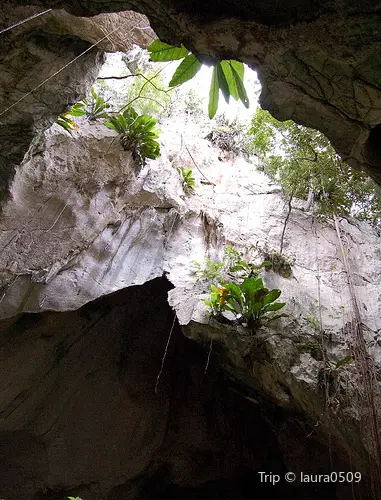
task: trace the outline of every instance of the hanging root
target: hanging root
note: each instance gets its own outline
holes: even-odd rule
[[[154,391],[156,395],[157,394],[159,381],[162,374],[166,356],[168,351],[168,349],[176,319],[176,314],[174,314],[173,322],[170,330],[165,349],[162,359],[161,366],[159,373],[157,377]]]
[[[362,327],[361,316],[352,277],[350,266],[343,243],[340,229],[337,217],[334,216],[335,227],[337,234],[344,266],[346,272],[348,285],[351,298],[353,317],[352,321],[348,324],[348,331],[351,335],[352,346],[352,350],[357,368],[361,376],[362,385],[365,395],[364,401],[367,418],[363,432],[370,436],[372,445],[372,450],[370,460],[370,474],[372,495],[372,499],[379,500],[381,488],[381,447],[378,424],[379,418],[377,406],[375,399],[374,374],[372,363],[368,355]]]
[[[204,375],[206,375],[207,371],[209,366],[210,360],[213,344],[213,339],[211,339],[210,342],[209,350],[208,354],[207,361],[204,372]]]

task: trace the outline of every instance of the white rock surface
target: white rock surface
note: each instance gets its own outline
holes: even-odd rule
[[[46,134],[43,142],[19,169],[12,186],[12,198],[3,211],[0,222],[0,277],[4,289],[0,297],[0,317],[5,318],[24,311],[63,310],[74,309],[102,295],[161,276],[165,271],[176,288],[179,303],[194,285],[193,261],[203,262],[204,258],[221,256],[224,244],[234,244],[248,259],[260,260],[264,250],[278,250],[287,208],[279,189],[251,164],[240,158],[230,161],[220,161],[216,150],[205,140],[200,138],[200,130],[193,125],[187,138],[187,146],[200,170],[196,169],[178,134],[174,134],[175,125],[169,121],[164,126],[162,157],[137,172],[128,153],[122,149],[114,133],[99,123],[90,124],[83,119],[78,119],[79,132],[73,137],[55,124]],[[294,209],[288,221],[284,241],[284,254],[292,264],[293,277],[286,279],[272,272],[265,273],[267,286],[280,288],[291,317],[318,318],[319,299],[325,327],[338,330],[347,321],[346,312],[352,310],[337,236],[333,223],[319,220],[309,213]],[[340,225],[352,271],[364,323],[373,331],[381,329],[381,271],[379,265],[381,253],[381,238],[367,224],[341,219]],[[186,196],[181,187],[180,177],[175,166],[192,167],[198,183],[195,196]],[[187,323],[201,303],[198,298],[188,299],[189,307],[179,309],[180,323]],[[214,185],[207,184],[201,173]]]

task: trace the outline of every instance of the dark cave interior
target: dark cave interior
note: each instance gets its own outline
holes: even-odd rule
[[[20,392],[17,406],[13,400],[0,411],[9,418],[9,428],[0,432],[0,452],[3,462],[0,472],[0,490],[6,500],[62,500],[69,495],[80,496],[85,500],[104,498],[108,500],[136,499],[143,500],[189,500],[198,499],[241,500],[263,497],[279,500],[298,499],[339,499],[347,495],[349,490],[333,484],[289,484],[283,479],[276,485],[261,480],[259,471],[283,476],[290,468],[290,456],[301,470],[311,473],[329,473],[329,452],[327,447],[303,431],[293,434],[293,428],[303,429],[298,420],[270,404],[255,404],[245,397],[245,392],[219,368],[218,354],[212,356],[206,374],[205,369],[207,353],[203,347],[186,338],[177,323],[173,331],[156,393],[155,388],[173,318],[173,312],[167,302],[167,293],[172,285],[162,278],[103,297],[75,311],[60,313],[25,314],[0,324],[1,345],[4,350],[31,350],[37,343],[42,353],[39,359],[42,365],[49,359],[49,370],[40,372],[35,362],[32,371],[28,371],[29,359],[13,369],[12,376],[16,384],[27,377],[29,386]],[[108,453],[120,443],[118,451],[118,470],[129,469],[135,458],[123,449],[132,437],[125,434],[125,428],[133,425],[133,414],[139,411],[145,427],[136,446],[139,451],[145,450],[145,461],[123,482],[115,472],[114,485],[101,489],[100,485],[83,479],[87,476],[101,476]],[[52,480],[51,463],[55,464],[57,477],[70,477],[70,459],[83,475],[74,483]],[[279,429],[288,429],[295,449],[280,446],[278,436]],[[26,423],[22,428],[10,417],[20,410]],[[54,415],[49,427],[45,419],[51,411]],[[34,401],[43,384],[49,387]],[[157,422],[163,419],[165,423],[157,429]]]

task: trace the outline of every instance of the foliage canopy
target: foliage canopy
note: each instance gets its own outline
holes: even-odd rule
[[[335,151],[327,138],[320,132],[297,124],[291,121],[280,122],[271,116],[269,112],[258,107],[253,118],[248,132],[250,152],[259,156],[263,160],[265,172],[274,180],[280,183],[286,195],[318,202],[318,212],[329,215],[353,215],[360,219],[365,220],[381,229],[381,190],[365,173],[348,166]]]

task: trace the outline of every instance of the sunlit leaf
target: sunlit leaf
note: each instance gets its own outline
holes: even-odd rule
[[[246,108],[249,108],[249,100],[242,80],[239,74],[232,65],[232,70],[235,81],[240,99]]]
[[[219,86],[217,70],[216,66],[214,66],[209,94],[209,101],[208,110],[209,118],[212,119],[215,115],[218,107],[219,95]]]
[[[229,86],[223,70],[221,66],[221,63],[219,63],[215,66],[217,70],[218,81],[219,87],[221,90],[226,102],[229,103],[230,93]]]
[[[243,81],[244,77],[244,65],[242,62],[234,60],[229,60],[230,66],[231,64],[232,69],[234,69],[242,81]]]
[[[169,84],[170,87],[178,86],[194,77],[196,73],[200,70],[201,64],[199,60],[192,54],[190,54],[184,58],[184,59],[177,68]]]
[[[235,78],[233,74],[231,63],[232,62],[228,60],[224,60],[220,62],[221,67],[223,71],[228,85],[230,94],[235,100],[239,100],[239,95],[237,87]]]
[[[160,62],[178,60],[183,58],[187,56],[189,52],[183,45],[180,47],[175,47],[160,41],[161,40],[157,39],[150,44],[147,49],[150,54],[150,60],[154,62]]]

